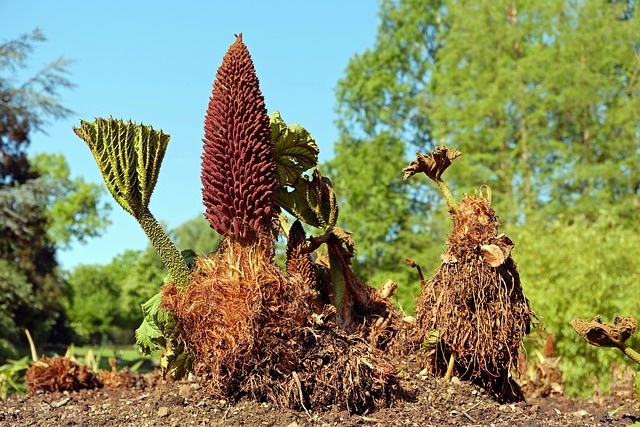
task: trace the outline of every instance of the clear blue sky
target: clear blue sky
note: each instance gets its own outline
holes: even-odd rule
[[[142,122],[164,130],[172,136],[150,207],[155,216],[171,229],[202,213],[200,170],[204,116],[216,70],[236,33],[241,33],[254,61],[269,112],[279,109],[286,123],[297,122],[309,130],[319,144],[322,161],[331,158],[333,145],[337,138],[335,126],[335,87],[351,57],[373,45],[378,22],[376,0],[270,1],[134,1],[0,0],[0,41],[6,41],[39,27],[49,39],[38,46],[31,63],[33,71],[61,55],[74,60],[69,78],[78,86],[62,94],[61,103],[75,112],[69,118],[50,124],[47,135],[39,133],[32,136],[32,152],[64,153],[74,175],[80,175],[89,181],[104,184],[88,148],[71,130],[82,119],[110,116]],[[110,217],[113,223],[101,237],[57,254],[63,268],[70,269],[78,264],[107,263],[117,254],[127,249],[143,249],[148,241],[137,223],[114,202]]]

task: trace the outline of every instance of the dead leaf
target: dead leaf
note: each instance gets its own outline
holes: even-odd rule
[[[497,267],[503,264],[506,258],[505,255],[500,248],[496,245],[484,245],[480,246],[480,249],[483,260],[487,262],[492,267]]]
[[[416,173],[423,172],[430,178],[435,181],[439,181],[442,174],[461,153],[456,150],[450,150],[445,146],[440,147],[436,146],[432,151],[431,155],[427,155],[416,153],[416,159],[409,164],[403,171],[405,180],[416,174]]]

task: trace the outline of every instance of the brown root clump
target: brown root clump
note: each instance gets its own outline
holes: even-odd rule
[[[327,245],[328,254],[316,251],[317,257],[315,263],[316,279],[316,287],[318,291],[321,305],[334,305],[336,309],[331,318],[341,329],[349,333],[356,333],[364,338],[375,348],[386,351],[390,348],[402,326],[402,317],[397,309],[390,300],[398,285],[388,279],[379,289],[375,289],[365,283],[356,275],[351,266],[355,250],[355,245],[350,233],[335,226],[331,232],[320,238],[311,238],[317,243],[321,238]],[[341,300],[336,300],[335,295],[338,287],[334,280],[341,281],[345,284]]]
[[[534,315],[523,293],[516,264],[510,254],[514,244],[504,234],[498,235],[498,223],[490,203],[490,189],[487,199],[479,194],[474,197],[466,195],[452,213],[453,225],[446,253],[442,255],[443,262],[432,278],[425,285],[417,302],[416,317],[418,331],[417,344],[421,345],[432,373],[439,376],[445,373],[452,355],[455,361],[454,373],[462,379],[470,380],[484,387],[488,393],[501,402],[512,402],[525,400],[521,390],[510,374],[517,367],[518,353],[524,336],[529,333],[531,319]]]
[[[98,377],[84,365],[80,365],[68,358],[64,357],[55,357],[51,358],[46,356],[39,359],[27,370],[25,378],[25,384],[30,393],[34,393],[38,391],[48,392],[77,391],[83,389],[90,389],[103,387]]]
[[[287,393],[284,405],[291,408],[300,408],[301,401],[304,409],[317,409],[332,406],[357,414],[361,414],[392,405],[396,401],[413,399],[413,394],[401,387],[396,368],[384,353],[370,344],[367,339],[357,335],[346,333],[331,322],[325,320],[333,314],[326,313],[322,315],[314,315],[312,332],[309,336],[308,349],[302,354],[298,369],[290,378],[286,387]]]
[[[257,401],[268,401],[294,409],[309,409],[330,403],[355,412],[390,404],[400,391],[392,367],[385,357],[370,349],[366,343],[340,334],[335,326],[318,327],[312,318],[318,318],[313,309],[315,293],[300,273],[287,277],[260,245],[245,246],[228,240],[214,255],[197,260],[191,284],[180,294],[172,283],[163,290],[163,307],[174,313],[179,336],[186,348],[194,357],[193,370],[203,384],[219,397],[237,399],[246,396]],[[344,382],[337,384],[337,378]]]

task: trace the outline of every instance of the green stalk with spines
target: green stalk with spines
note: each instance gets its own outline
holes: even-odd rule
[[[640,364],[640,353],[630,347],[629,347],[624,343],[619,343],[617,347],[628,357],[638,364]]]
[[[188,284],[190,271],[184,259],[173,242],[148,209],[136,218],[136,219],[156,250],[167,269],[178,286],[184,286]]]
[[[450,212],[456,212],[458,208],[458,204],[457,204],[451,191],[448,186],[443,180],[439,178],[433,179],[438,186],[441,191],[446,202],[448,208]]]
[[[87,143],[94,157],[108,189],[118,204],[136,219],[153,245],[178,287],[182,288],[189,283],[190,269],[175,245],[164,230],[155,219],[148,208],[150,199],[158,179],[159,172],[170,137],[161,131],[156,131],[152,127],[111,118],[107,119],[98,118],[93,122],[82,121],[79,128],[74,127],[74,132]]]

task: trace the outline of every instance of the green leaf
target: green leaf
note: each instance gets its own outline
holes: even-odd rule
[[[315,169],[311,180],[305,175],[299,177],[293,184],[294,191],[289,191],[285,188],[281,188],[278,197],[277,203],[284,209],[298,219],[308,224],[326,231],[336,224],[338,216],[338,211],[337,200],[329,179],[321,175],[319,171]]]
[[[183,344],[179,344],[176,335],[175,323],[172,315],[164,311],[160,308],[161,294],[159,293],[142,305],[144,319],[141,325],[136,331],[136,340],[143,353],[148,355],[155,350],[161,348],[165,350],[161,358],[160,364],[163,372],[169,372],[172,377],[176,379],[184,378],[192,369],[194,357],[187,351],[186,351]]]
[[[144,317],[141,326],[135,332],[136,341],[143,353],[148,355],[156,349],[165,347],[166,343],[166,337],[164,333],[164,324],[168,319],[168,314],[160,309],[161,295],[162,294],[158,293],[142,305],[142,309]]]
[[[165,338],[157,324],[147,318],[144,318],[139,328],[135,332],[136,342],[140,347],[142,352],[147,356],[157,349],[162,347],[158,345]]]
[[[103,176],[107,187],[117,202],[128,212],[136,218],[148,208],[151,195],[157,182],[159,172],[170,137],[161,130],[156,131],[152,127],[112,118],[108,119],[97,118],[94,122],[87,122],[81,119],[81,126],[72,128],[76,134],[87,143]]]
[[[167,372],[175,379],[180,379],[185,378],[192,369],[194,359],[192,355],[184,350],[184,346],[182,345],[175,347],[168,345],[161,359],[160,364],[163,372]]]
[[[318,161],[319,148],[316,143],[307,130],[297,124],[288,126],[282,119],[279,111],[275,111],[270,117],[271,138],[275,145],[273,152],[277,165],[278,181],[281,186],[292,185],[300,176],[305,171],[317,165]]]

